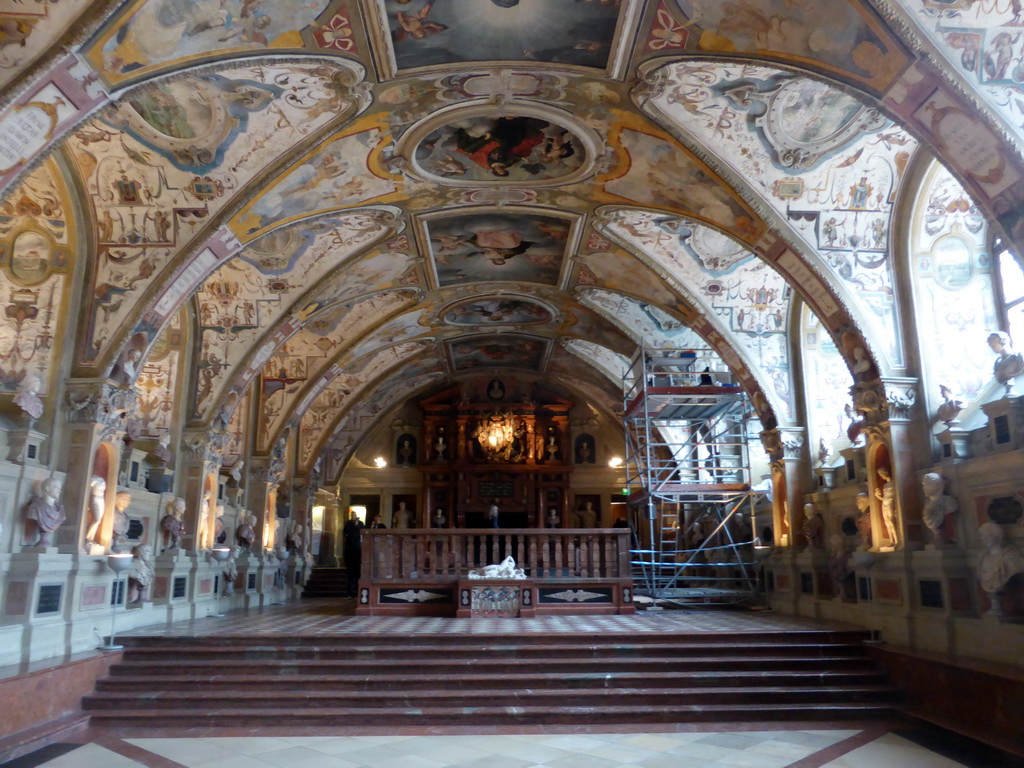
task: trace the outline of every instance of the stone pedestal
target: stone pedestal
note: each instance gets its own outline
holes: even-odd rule
[[[7,432],[8,461],[29,466],[44,466],[43,459],[43,443],[47,438],[46,434],[30,429],[20,429]]]
[[[532,580],[509,579],[461,579],[458,583],[458,608],[456,614],[457,618],[504,618],[533,617],[536,613],[536,589]]]
[[[154,577],[151,589],[151,599],[154,606],[164,608],[168,621],[186,617],[192,612],[189,599],[191,592],[191,584],[194,580],[196,564],[195,556],[181,549],[168,549],[154,558]]]
[[[911,552],[911,567],[913,576],[914,602],[919,608],[936,611],[948,616],[962,616],[973,615],[975,611],[971,570],[965,553],[959,549],[929,547],[924,550]]]
[[[834,596],[834,592],[829,567],[828,555],[825,549],[809,547],[795,556],[794,561],[797,581],[796,590],[801,601],[817,599],[830,599]]]

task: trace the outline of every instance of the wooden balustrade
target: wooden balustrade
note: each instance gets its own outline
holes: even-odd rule
[[[550,597],[550,610],[538,603],[537,612],[632,613],[632,581],[630,572],[629,531],[625,529],[370,529],[364,530],[358,614],[443,615],[456,609],[455,585],[472,570],[499,563],[510,554],[536,588],[542,603]],[[425,595],[440,595],[444,598],[428,599]],[[551,597],[565,593],[569,598]]]

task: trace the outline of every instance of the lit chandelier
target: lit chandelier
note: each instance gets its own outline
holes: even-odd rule
[[[514,416],[508,412],[503,413],[496,411],[480,420],[474,435],[485,455],[489,461],[509,461],[512,457],[513,446],[516,436],[516,424]]]

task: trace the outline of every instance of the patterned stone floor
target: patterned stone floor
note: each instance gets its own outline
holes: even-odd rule
[[[842,625],[766,612],[749,612],[721,609],[644,612],[631,616],[550,616],[527,619],[485,619],[358,617],[352,615],[353,600],[304,600],[300,605],[274,606],[228,612],[224,618],[207,617],[142,628],[119,634],[123,636],[289,635],[318,636],[365,634],[501,634],[570,632],[601,633],[638,633],[661,632],[684,633],[723,633],[758,632],[787,629],[847,628]]]
[[[1016,764],[977,751],[969,745],[943,742],[926,733],[879,728],[789,729],[783,726],[770,730],[695,732],[636,732],[431,735],[325,736],[150,738],[103,736],[82,745],[61,744],[10,763],[10,768],[308,768],[613,768],[621,765],[642,768],[958,768],[997,768]]]

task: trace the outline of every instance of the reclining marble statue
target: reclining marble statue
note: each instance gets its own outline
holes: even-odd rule
[[[478,569],[473,569],[468,572],[467,578],[472,579],[526,579],[525,571],[521,568],[517,568],[513,557],[509,555],[499,564],[491,564]]]

